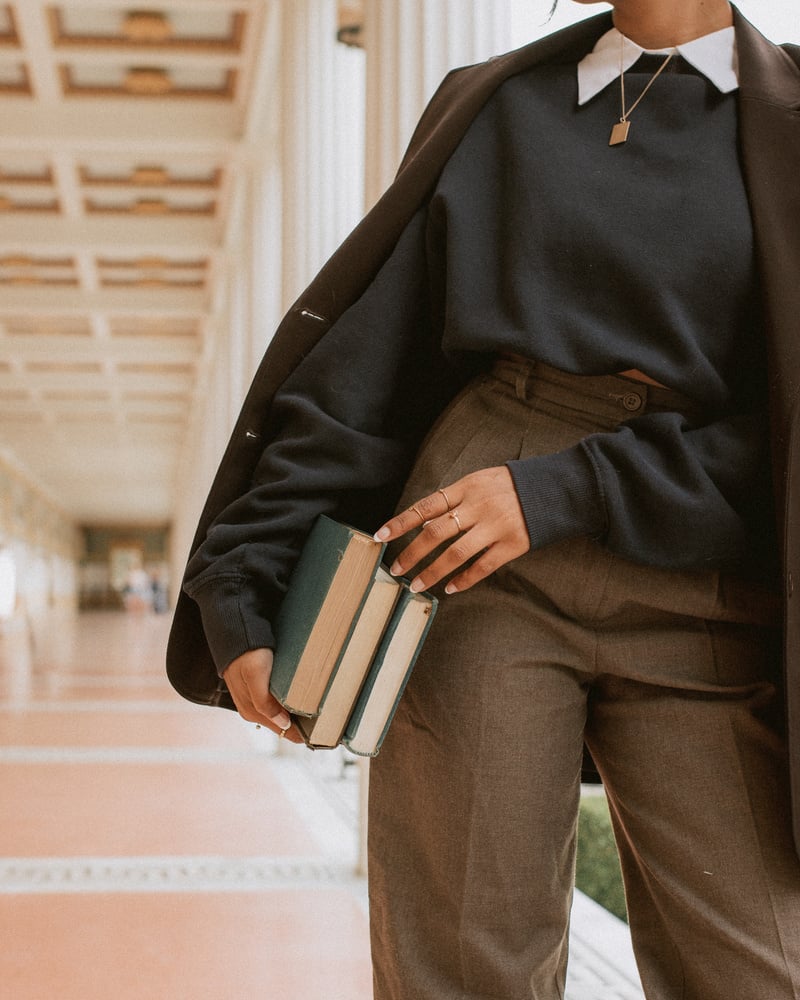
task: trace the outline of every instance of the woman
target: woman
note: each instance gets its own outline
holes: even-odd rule
[[[203,634],[194,638],[197,610],[183,601],[173,631],[170,674],[187,697],[236,706],[243,716],[298,739],[268,690],[274,613],[301,540],[320,511],[378,529],[376,537],[392,543],[393,570],[443,594],[440,611],[370,781],[370,888],[376,998],[563,997],[577,807],[584,741],[606,784],[623,865],[632,933],[647,997],[700,1000],[800,996],[800,870],[792,841],[779,649],[781,588],[787,603],[789,737],[797,747],[796,627],[788,575],[800,544],[788,497],[796,470],[790,432],[797,382],[800,126],[800,52],[769,44],[723,0],[614,0],[613,23],[604,15],[495,61],[450,75],[424,115],[396,183],[293,309],[255,381],[204,516],[184,586],[202,614]],[[780,531],[772,529],[773,481]]]

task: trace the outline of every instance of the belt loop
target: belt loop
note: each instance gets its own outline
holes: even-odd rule
[[[517,398],[522,401],[527,401],[527,385],[530,374],[530,369],[526,366],[520,365],[516,373],[515,388]]]

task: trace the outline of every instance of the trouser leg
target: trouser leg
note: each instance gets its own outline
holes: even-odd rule
[[[586,690],[565,659],[561,617],[512,573],[499,573],[466,593],[444,598],[380,755],[371,764],[369,831],[371,923],[376,1000],[561,1000],[565,975]],[[400,503],[402,507],[469,472],[519,457],[527,447],[531,414],[516,385],[486,377],[460,395],[428,437]],[[536,442],[543,451],[553,451],[580,437],[587,430],[537,416]]]
[[[556,999],[563,998],[586,691],[575,673],[563,668],[543,637],[537,662],[530,653],[529,606],[487,584],[444,604],[383,748],[371,766],[369,833],[371,910],[376,1000]]]
[[[772,646],[768,630],[711,622],[695,632],[694,651],[684,653],[694,661],[695,682],[672,683],[651,666],[659,661],[659,652],[640,650],[639,679],[604,676],[593,688],[587,736],[606,785],[623,866],[634,946],[648,1000],[787,1000],[800,997],[800,869],[791,838],[785,744],[776,720],[776,688],[770,683]],[[656,630],[649,636],[651,645],[670,640]],[[684,629],[679,641],[685,644],[692,631]],[[637,659],[629,656],[629,671]]]

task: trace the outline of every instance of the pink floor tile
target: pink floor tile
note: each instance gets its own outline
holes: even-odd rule
[[[257,893],[28,896],[0,897],[0,928],[5,946],[0,951],[0,980],[4,995],[15,1000],[283,1000],[369,1000],[371,993],[367,923],[361,907],[347,891],[327,889],[314,892],[298,890]]]
[[[273,854],[315,854],[315,841],[298,817],[271,773],[267,758],[262,762],[181,763],[175,764],[131,763],[0,764],[0,814],[5,818],[0,830],[0,854],[7,856],[229,854],[239,856]]]
[[[247,724],[233,712],[187,705],[176,704],[174,711],[100,711],[70,711],[66,705],[63,711],[38,711],[32,708],[17,711],[0,709],[0,735],[3,745],[26,747],[64,746],[87,747],[157,747],[187,747],[233,749],[251,746]],[[264,732],[264,749],[270,748],[269,736]]]

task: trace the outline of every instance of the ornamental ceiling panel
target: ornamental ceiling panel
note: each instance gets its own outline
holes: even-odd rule
[[[0,185],[6,186],[13,185],[52,185],[54,181],[54,175],[49,161],[44,157],[40,156],[20,154],[15,155],[6,153],[0,162]]]
[[[223,67],[175,66],[162,65],[154,66],[131,64],[94,63],[86,64],[59,64],[59,74],[63,96],[68,97],[106,97],[152,99],[181,99],[194,98],[232,100],[235,96],[237,75],[235,70]]]
[[[174,167],[161,164],[148,164],[131,161],[109,161],[107,157],[102,163],[82,164],[79,169],[80,181],[84,187],[120,187],[205,188],[216,190],[220,188],[222,177],[222,166],[217,164],[207,166],[189,163],[181,164]]]
[[[203,8],[199,9],[172,7],[168,4],[159,9],[123,9],[98,4],[97,6],[77,7],[54,5],[48,9],[48,18],[54,46],[133,46],[212,51],[241,51],[247,18],[244,10]]]
[[[33,93],[27,66],[15,60],[6,58],[0,58],[0,95],[17,96],[29,96]]]
[[[0,4],[0,46],[19,46],[19,41],[13,11],[9,4]]]

